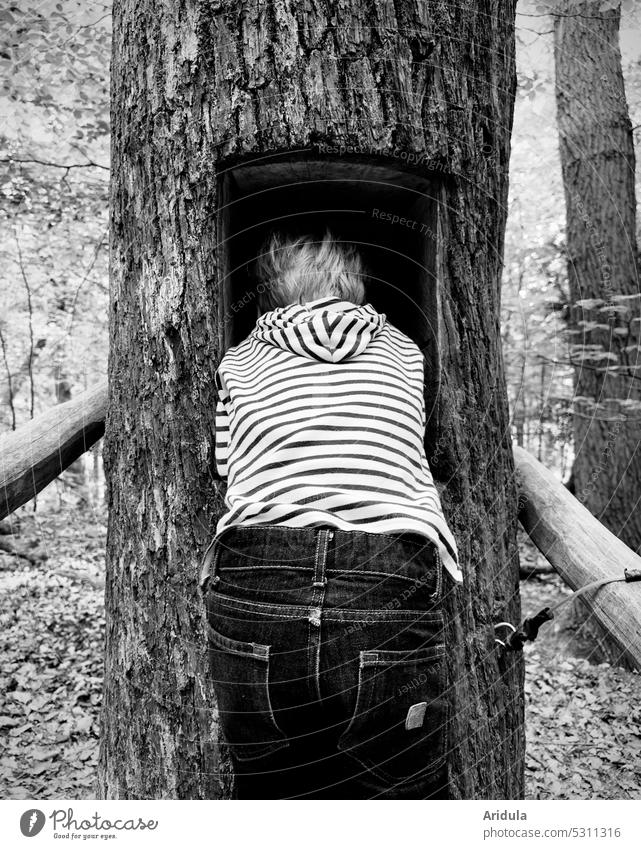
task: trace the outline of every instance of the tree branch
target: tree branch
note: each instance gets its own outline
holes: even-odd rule
[[[9,157],[0,159],[1,163],[9,164],[14,162],[21,164],[37,164],[49,167],[63,169],[67,171],[74,168],[89,168],[93,167],[108,171],[110,170],[109,166],[106,166],[89,159],[87,163],[75,163],[67,164],[59,163],[33,158],[25,158]]]

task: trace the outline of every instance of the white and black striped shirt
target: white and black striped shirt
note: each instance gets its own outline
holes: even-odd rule
[[[226,512],[217,525],[217,535],[232,525],[284,525],[292,527],[327,526],[378,533],[417,532],[438,544],[443,564],[455,580],[462,581],[455,541],[445,521],[424,450],[425,411],[423,398],[424,360],[417,346],[369,305],[358,306],[336,298],[325,298],[303,304],[295,304],[263,314],[246,340],[226,353],[216,373],[219,396],[216,414],[216,464],[220,477],[227,477]]]

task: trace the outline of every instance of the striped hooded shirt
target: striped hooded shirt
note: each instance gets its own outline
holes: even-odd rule
[[[390,534],[412,531],[437,543],[443,564],[454,579],[461,582],[456,543],[446,523],[424,450],[425,413],[423,393],[423,356],[415,344],[368,304],[360,306],[331,297],[275,309],[261,316],[249,337],[226,353],[216,373],[218,396],[216,415],[216,464],[219,475],[227,478],[226,506],[229,510],[220,519],[215,533],[235,525],[333,526],[340,529]]]

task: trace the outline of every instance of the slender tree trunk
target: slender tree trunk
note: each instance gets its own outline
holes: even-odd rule
[[[14,400],[14,378],[8,361],[6,341],[1,322],[0,324],[0,345],[6,378],[6,389],[2,396],[2,403],[0,407],[3,417],[5,409],[9,411],[11,423],[11,429],[15,431],[16,425],[16,420]]]
[[[71,384],[66,373],[64,368],[61,363],[57,363],[54,367],[54,383],[55,395],[57,403],[61,404],[69,402],[72,398]],[[63,482],[72,489],[80,488],[84,489],[86,485],[86,479],[84,461],[82,457],[77,457],[79,458],[68,466],[62,478]],[[87,500],[83,492],[83,500]]]
[[[30,376],[35,360],[46,345],[46,339],[37,339],[33,349],[30,347],[21,366],[14,372],[10,372],[6,356],[6,341],[2,343],[4,358],[5,371],[7,375],[7,383],[6,388],[0,396],[0,411],[10,410],[12,422],[12,429],[15,429],[15,408],[14,410],[15,399],[26,378]]]
[[[255,4],[201,0],[115,0],[112,71],[112,213],[109,402],[104,451],[110,509],[107,554],[107,644],[102,722],[100,795],[105,797],[202,798],[226,795],[229,784],[224,748],[219,746],[212,688],[207,673],[202,612],[196,585],[199,561],[221,509],[221,496],[210,473],[214,400],[213,373],[221,355],[222,319],[217,318],[220,292],[217,175],[237,160],[326,146],[378,152],[389,164],[412,152],[441,175],[438,258],[440,366],[438,408],[439,452],[432,460],[436,475],[447,484],[443,504],[458,541],[467,584],[448,595],[454,794],[466,798],[514,798],[523,795],[523,663],[519,655],[497,656],[493,622],[519,619],[516,499],[499,326],[500,280],[514,88],[514,2],[483,0],[470,6],[433,0],[372,0]]]
[[[567,247],[571,305],[572,358],[576,362],[574,436],[576,457],[572,474],[575,496],[615,534],[634,550],[641,551],[641,380],[639,364],[640,308],[636,234],[635,164],[632,132],[625,95],[619,46],[619,9],[603,10],[599,1],[583,2],[562,2],[555,23],[556,100],[567,219]]]

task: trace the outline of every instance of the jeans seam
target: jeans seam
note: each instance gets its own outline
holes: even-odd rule
[[[314,611],[321,610],[325,594],[325,569],[329,540],[329,530],[321,529],[318,533],[314,569],[310,610],[308,621],[308,675],[313,678],[318,699],[322,702],[322,695],[320,691],[320,654],[322,639],[322,626],[320,617],[317,624],[312,624],[312,616]]]
[[[434,600],[440,600],[442,596],[442,588],[443,570],[443,566],[439,548],[437,544],[435,547],[435,552],[437,563],[437,585],[435,591],[433,595]]]
[[[274,726],[283,737],[282,744],[288,746],[291,744],[285,733],[280,727],[275,717],[271,700],[269,689],[269,675],[271,667],[271,646],[268,649],[265,677],[265,687],[267,702],[269,709],[270,717]]]
[[[378,538],[386,538],[404,542],[408,544],[423,547],[428,543],[437,544],[432,537],[425,535],[423,538],[424,542],[407,538],[403,538],[403,534],[412,534],[416,536],[421,536],[417,531],[401,531],[390,533],[383,533],[369,532],[356,525],[346,528],[342,528],[336,525],[330,525],[331,529],[339,532],[348,533],[356,532],[369,537]],[[253,525],[240,523],[226,526],[223,531],[234,529],[241,532],[254,531],[259,531],[267,529],[276,529],[289,532],[300,531],[311,531],[326,530],[326,528],[313,525],[298,526],[257,524]]]
[[[420,578],[413,578],[408,576],[395,573],[385,572],[381,572],[373,570],[354,570],[349,573],[358,576],[374,576],[389,579],[391,578],[398,579],[408,582],[418,587],[422,586],[427,582]],[[345,574],[345,570],[332,569],[327,570],[327,574]]]
[[[357,610],[349,608],[324,608],[322,617],[328,620],[341,622],[366,621],[388,617],[390,622],[415,621],[422,619],[429,621],[438,621],[442,615],[440,611],[413,610],[373,610],[369,609]],[[256,609],[256,614],[271,616],[276,618],[299,619],[308,618],[311,606],[305,607],[300,606],[282,605],[290,613],[280,613],[275,611],[273,605],[225,596],[217,591],[215,595],[221,605],[227,607],[239,607],[248,606]],[[351,614],[362,614],[360,618]],[[229,599],[230,604],[224,599]]]
[[[360,701],[362,701],[361,696],[362,686],[363,688],[362,674],[364,666],[363,663],[363,656],[364,652],[360,650],[359,657],[359,662],[358,677],[357,690],[353,713],[347,726],[340,736],[338,741],[337,746],[340,751],[346,751],[341,745],[341,744],[349,733],[357,718],[359,705]],[[371,701],[371,697],[368,703],[368,708]]]
[[[293,569],[300,571],[314,572],[313,567],[302,567],[298,565],[284,565],[275,563],[271,563],[266,566],[224,566],[226,572],[272,570],[278,569],[282,570]],[[358,576],[372,576],[384,578],[393,578],[405,581],[419,587],[425,583],[425,580],[421,578],[413,578],[408,576],[395,573],[383,572],[372,570],[354,570],[349,573]],[[334,574],[338,575],[345,574],[346,570],[334,569],[327,569],[325,574],[330,575]]]
[[[313,571],[313,567],[302,567],[297,565],[293,566],[289,565],[282,565],[271,563],[266,566],[259,565],[249,566],[224,566],[226,572],[241,571],[284,569],[295,569],[298,571],[304,570],[305,571]]]
[[[275,730],[281,735],[281,739],[273,741],[270,747],[261,751],[258,755],[253,755],[249,757],[241,757],[238,753],[242,749],[238,746],[233,747],[236,758],[240,761],[247,762],[251,762],[256,760],[283,748],[290,746],[290,740],[281,728],[276,720],[271,701],[269,689],[269,675],[271,663],[271,653],[269,645],[268,648],[267,656],[260,659],[266,661],[264,664],[265,673],[264,682],[266,702],[268,710],[268,714]]]

